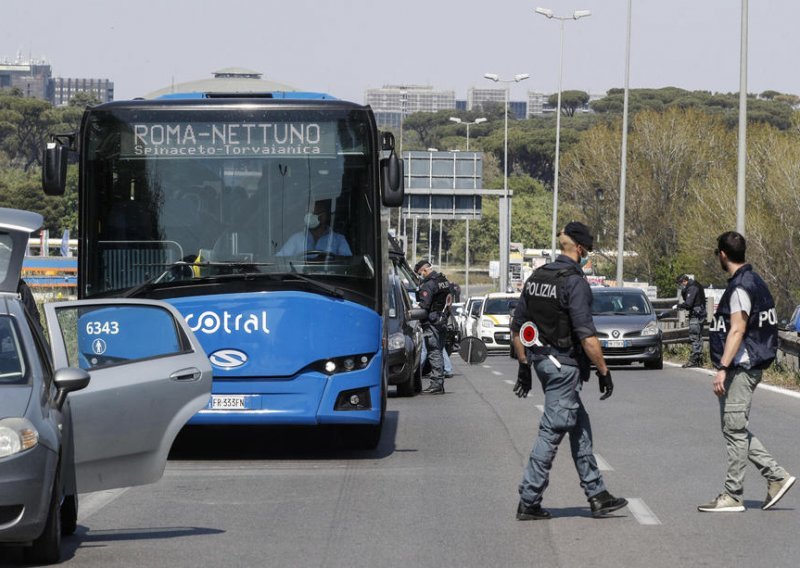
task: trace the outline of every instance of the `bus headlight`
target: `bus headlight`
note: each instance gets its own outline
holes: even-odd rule
[[[360,370],[366,368],[369,364],[374,354],[358,354],[319,360],[309,365],[308,369],[320,372],[329,375],[356,370]]]
[[[4,457],[27,450],[34,447],[38,444],[38,433],[32,423],[28,420],[24,418],[5,418],[0,421],[0,457]]]

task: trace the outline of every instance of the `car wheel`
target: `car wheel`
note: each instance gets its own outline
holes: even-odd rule
[[[410,397],[415,395],[417,391],[415,389],[415,373],[411,372],[408,372],[404,382],[396,385],[397,389],[397,395],[405,397]]]
[[[414,390],[417,394],[421,392],[422,390],[422,377],[421,372],[422,371],[418,370],[414,373]]]
[[[663,354],[657,360],[651,361],[644,361],[644,365],[646,369],[655,370],[659,370],[663,369]]]
[[[24,550],[25,561],[36,564],[53,564],[59,562],[61,549],[61,488],[59,474],[56,477],[52,491],[47,520],[42,534],[32,542],[32,546]]]
[[[62,535],[70,535],[74,534],[77,528],[78,504],[78,495],[69,495],[64,498],[61,509],[61,531]]]

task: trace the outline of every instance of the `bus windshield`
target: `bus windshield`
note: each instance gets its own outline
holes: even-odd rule
[[[120,107],[91,110],[84,124],[82,225],[85,237],[83,296],[112,295],[150,282],[166,287],[181,281],[219,280],[221,276],[297,274],[298,278],[322,280],[369,295],[375,294],[376,238],[378,219],[373,166],[375,154],[367,111],[356,109],[295,109],[254,107],[221,108]]]

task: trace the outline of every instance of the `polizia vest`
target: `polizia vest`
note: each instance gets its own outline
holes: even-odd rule
[[[548,269],[543,267],[536,270],[525,284],[525,297],[527,312],[537,327],[543,344],[554,346],[560,349],[567,349],[573,346],[572,329],[568,311],[560,305],[559,298],[567,277],[574,274],[583,275],[576,266],[557,270]]]
[[[736,288],[744,288],[748,294],[752,304],[743,343],[749,359],[751,369],[764,369],[772,363],[776,356],[778,339],[777,316],[773,299],[768,288],[760,276],[753,271],[751,265],[747,264],[740,268],[728,282],[728,285],[720,301],[709,331],[710,354],[713,365],[719,367],[730,325],[730,298]]]

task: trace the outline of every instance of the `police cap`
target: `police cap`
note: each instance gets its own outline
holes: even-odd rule
[[[582,246],[589,251],[593,251],[593,237],[590,232],[588,227],[584,224],[576,221],[573,221],[568,223],[564,229],[564,233],[572,239],[576,243]]]
[[[430,265],[429,261],[425,260],[419,260],[421,261],[417,262],[414,268],[414,272],[415,274],[419,274],[420,269],[427,265]]]

